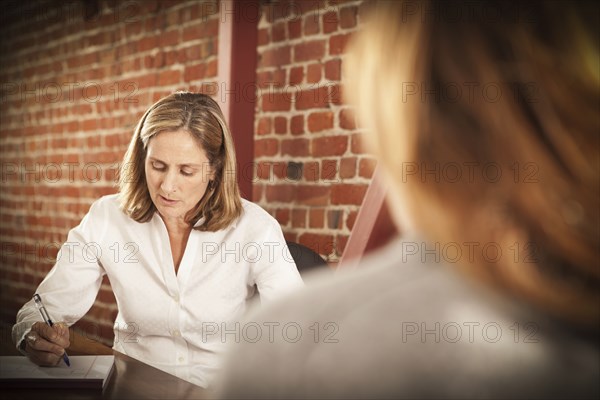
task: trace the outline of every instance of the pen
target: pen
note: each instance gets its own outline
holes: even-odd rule
[[[47,324],[48,324],[51,328],[54,324],[44,306],[41,298],[38,294],[34,294],[33,298],[36,305],[42,317]],[[70,361],[66,352],[66,350],[63,354],[63,359],[66,364],[66,365],[70,367]]]

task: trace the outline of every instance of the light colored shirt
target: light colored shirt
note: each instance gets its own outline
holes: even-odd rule
[[[208,386],[219,367],[220,357],[226,342],[238,341],[247,331],[238,323],[257,287],[262,302],[271,302],[304,285],[287,247],[280,227],[276,220],[260,207],[242,199],[243,214],[228,227],[216,232],[191,231],[177,274],[174,267],[166,225],[157,212],[148,223],[137,223],[118,208],[118,195],[108,195],[96,201],[78,226],[71,230],[57,257],[56,263],[36,291],[42,298],[49,313],[55,322],[63,321],[70,325],[80,319],[94,303],[104,275],[108,275],[119,310],[114,325],[114,349],[200,386]],[[42,321],[33,301],[29,301],[20,310],[12,332],[15,343],[19,343],[35,321]]]
[[[469,280],[456,271],[456,266],[443,263],[440,254],[431,251],[436,245],[419,239],[407,238],[392,243],[384,249],[363,259],[361,267],[350,271],[342,269],[333,277],[325,276],[326,271],[305,275],[306,288],[279,302],[247,315],[244,325],[275,326],[258,341],[245,341],[233,344],[217,393],[223,399],[532,399],[599,398],[600,352],[596,333],[579,330],[567,323],[556,320],[523,302],[509,298]]]

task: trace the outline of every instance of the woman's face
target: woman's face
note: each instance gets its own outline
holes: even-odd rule
[[[196,206],[206,192],[209,181],[215,177],[209,165],[209,161],[203,148],[192,138],[191,134],[183,130],[169,132],[162,132],[153,137],[148,143],[145,164],[146,181],[152,200],[163,220],[184,220],[186,213]]]

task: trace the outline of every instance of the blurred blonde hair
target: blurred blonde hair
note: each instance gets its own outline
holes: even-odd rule
[[[368,132],[364,140],[381,161],[393,183],[391,189],[405,196],[411,216],[428,239],[440,243],[496,243],[505,255],[493,261],[476,251],[472,260],[462,256],[460,269],[563,317],[598,328],[599,314],[600,247],[599,188],[599,124],[600,84],[598,7],[590,3],[531,3],[416,1],[373,2],[361,30],[350,45],[344,68],[348,99],[356,106],[358,120]],[[440,89],[473,86],[477,83],[480,87],[488,83],[504,95],[479,99],[469,95],[445,97]],[[431,172],[450,165],[463,167],[460,179],[447,179],[420,174],[406,174],[408,166]],[[502,174],[496,179],[486,179],[485,166],[493,165]]]
[[[146,111],[136,127],[119,172],[119,181],[121,208],[128,216],[138,222],[148,222],[156,210],[149,193],[146,181],[144,165],[149,141],[161,132],[184,130],[190,133],[197,143],[206,153],[211,168],[214,173],[214,180],[198,204],[186,216],[186,220],[193,226],[200,218],[204,218],[203,223],[194,229],[205,231],[216,231],[227,227],[240,215],[242,210],[240,193],[236,179],[236,162],[235,151],[231,134],[225,122],[224,117],[217,103],[207,95],[187,92],[176,92],[158,101]]]

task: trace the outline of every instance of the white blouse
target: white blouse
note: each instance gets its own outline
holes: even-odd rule
[[[63,321],[70,325],[83,317],[93,304],[101,285],[102,277],[107,274],[116,298],[118,313],[114,326],[114,349],[200,386],[208,387],[219,367],[221,355],[227,342],[244,340],[244,327],[238,323],[257,287],[262,302],[277,299],[304,285],[286,245],[280,226],[274,218],[257,205],[242,199],[243,214],[227,228],[216,232],[191,231],[177,274],[174,267],[166,226],[157,212],[148,223],[138,223],[124,214],[118,207],[118,194],[103,197],[96,201],[78,226],[71,230],[57,257],[57,262],[37,289],[54,321]],[[12,334],[16,344],[21,341],[33,323],[42,319],[32,300],[25,304],[18,313]]]

